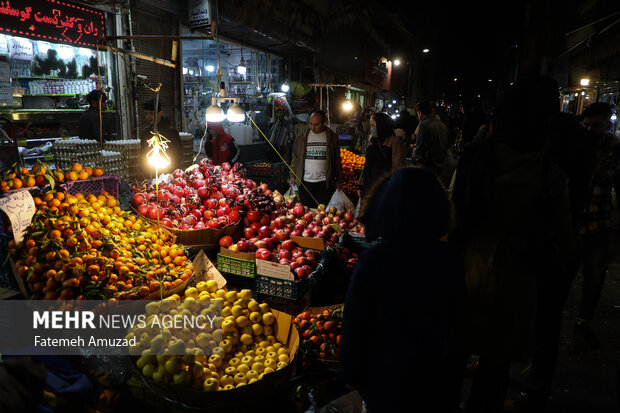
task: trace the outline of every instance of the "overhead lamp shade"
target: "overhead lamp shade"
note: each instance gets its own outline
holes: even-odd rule
[[[236,103],[235,103],[228,109],[227,113],[227,117],[230,123],[238,122],[243,122],[245,119],[245,113],[243,109]]]
[[[206,113],[206,118],[207,122],[222,122],[225,118],[226,117],[221,107],[212,104],[212,105],[207,108]]]

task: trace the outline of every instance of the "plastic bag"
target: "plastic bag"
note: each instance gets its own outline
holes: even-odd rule
[[[356,219],[359,215],[361,210],[361,197],[359,197],[356,206],[354,216]]]
[[[332,206],[339,210],[353,209],[356,207],[351,200],[347,196],[343,191],[337,189],[332,196],[326,208],[327,209],[331,208]]]
[[[284,199],[287,200],[299,201],[298,191],[298,187],[295,185],[291,185],[288,190],[284,193]]]

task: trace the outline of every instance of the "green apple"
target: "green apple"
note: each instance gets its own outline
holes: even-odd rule
[[[204,381],[203,386],[203,390],[208,391],[217,391],[218,387],[219,387],[219,383],[217,379],[212,377],[209,377]]]
[[[156,369],[156,366],[152,364],[146,364],[142,369],[142,374],[146,377],[147,377],[151,378]]]
[[[252,291],[249,289],[242,289],[238,294],[239,298],[240,298],[245,301],[247,301],[251,300],[252,296]]]
[[[182,368],[183,364],[180,358],[175,356],[173,356],[165,362],[164,366],[167,373],[174,374],[178,373]]]
[[[262,313],[263,323],[263,324],[267,325],[271,325],[274,323],[275,319],[275,318],[274,314],[269,311]]]
[[[173,375],[173,380],[174,384],[180,385],[189,383],[189,374],[186,370],[182,370],[178,373]]]

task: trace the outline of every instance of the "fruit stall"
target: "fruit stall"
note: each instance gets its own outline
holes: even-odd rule
[[[129,332],[128,337],[140,338],[123,370],[131,377],[124,382],[131,399],[147,403],[155,409],[180,410],[188,406],[237,405],[243,401],[255,403],[258,394],[276,396],[279,389],[289,389],[312,376],[324,382],[336,379],[339,333],[342,322],[342,305],[348,282],[361,249],[350,239],[363,239],[364,227],[355,219],[353,210],[304,206],[271,187],[271,181],[255,173],[282,165],[214,165],[206,158],[189,168],[132,185],[128,208],[119,202],[119,177],[106,174],[103,168],[75,163],[67,169],[51,169],[41,162],[29,169],[16,167],[2,172],[2,199],[27,193],[35,207],[28,227],[20,231],[19,243],[13,237],[13,220],[3,212],[0,233],[6,244],[2,278],[9,279],[27,300],[103,300],[110,301],[145,300],[147,314],[177,314],[202,301],[221,304],[221,326],[216,333],[173,330],[165,336],[140,329]],[[363,159],[352,155],[342,157],[350,178],[363,166]],[[186,354],[163,355],[162,350],[185,345]],[[288,393],[287,403],[301,396]]]

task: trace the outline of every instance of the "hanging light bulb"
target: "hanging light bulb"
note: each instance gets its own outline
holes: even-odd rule
[[[221,122],[225,119],[225,115],[221,107],[216,104],[212,101],[212,105],[207,108],[206,113],[206,118],[207,122]]]
[[[243,55],[242,54],[240,63],[237,68],[237,72],[242,75],[245,75],[247,69],[245,64]]]
[[[349,89],[347,89],[347,91],[345,94],[345,101],[343,104],[343,109],[346,111],[350,111],[353,107],[353,105],[350,99],[351,99],[351,93]]]
[[[245,113],[243,109],[236,103],[235,103],[228,109],[227,114],[228,121],[232,123],[239,122],[243,122],[245,119]]]
[[[282,84],[281,89],[282,92],[287,93],[290,89],[289,85],[285,83],[286,84]]]
[[[225,119],[226,115],[224,113],[222,108],[217,104],[217,100],[213,97],[211,104],[206,110],[205,116],[207,122],[221,122]]]
[[[171,163],[170,158],[166,155],[167,142],[169,142],[164,136],[156,132],[152,132],[153,136],[148,140],[148,145],[153,147],[146,155],[148,163],[152,166],[157,169],[161,169],[166,167]]]

